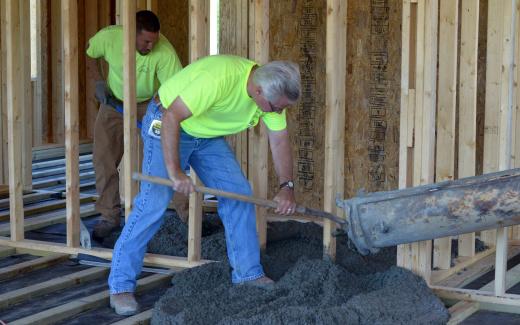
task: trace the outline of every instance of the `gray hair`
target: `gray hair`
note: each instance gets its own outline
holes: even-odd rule
[[[284,96],[292,103],[294,103],[299,99],[301,91],[300,71],[298,65],[289,61],[272,61],[256,69],[253,78],[254,83],[262,88],[263,94],[268,101],[273,102]]]

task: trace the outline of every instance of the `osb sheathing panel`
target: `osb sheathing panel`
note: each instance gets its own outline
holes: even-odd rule
[[[397,188],[398,172],[400,84],[401,56],[401,33],[402,5],[400,0],[372,0],[370,1],[349,1],[348,15],[347,58],[346,110],[345,191],[347,197],[355,195],[357,191],[363,189],[368,192],[393,189]]]
[[[270,60],[291,60],[300,64],[302,80],[302,97],[297,107],[293,107],[287,110],[288,129],[293,150],[294,164],[294,173],[296,184],[296,194],[298,202],[303,202],[308,206],[318,208],[323,206],[324,151],[325,97],[325,68],[326,10],[325,1],[306,0],[302,1],[286,1],[270,1]],[[275,195],[278,187],[278,180],[270,159],[269,177],[270,195]]]
[[[401,0],[388,0],[356,1],[350,0],[348,6],[347,45],[346,114],[345,133],[345,196],[350,197],[363,188],[367,192],[393,189],[397,188],[398,170],[400,76],[401,17],[402,11]],[[288,127],[293,148],[297,200],[311,207],[319,208],[323,206],[325,107],[325,41],[326,37],[325,1],[286,1],[270,1],[270,60],[288,59],[299,63],[302,75],[302,99],[298,106],[288,110]],[[269,173],[270,195],[275,195],[278,182],[271,162]]]
[[[186,66],[189,62],[189,0],[169,0],[167,1],[158,1],[158,10],[157,14],[159,18],[161,26],[161,32],[173,45],[180,59],[183,66]]]

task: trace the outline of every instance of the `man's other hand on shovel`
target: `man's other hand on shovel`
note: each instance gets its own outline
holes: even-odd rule
[[[183,172],[178,172],[171,176],[170,178],[173,183],[172,187],[175,191],[185,194],[183,195],[188,195],[196,190],[195,189],[193,182],[190,177],[189,177]]]
[[[276,208],[275,212],[284,215],[293,215],[296,210],[296,203],[293,189],[289,187],[282,187],[276,196],[274,197],[273,201],[277,202],[278,204],[277,208]]]

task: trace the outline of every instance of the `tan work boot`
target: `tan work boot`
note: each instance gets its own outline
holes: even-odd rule
[[[124,292],[126,293],[112,294],[110,296],[110,307],[115,309],[115,312],[119,315],[127,316],[136,314],[138,312],[139,306],[132,292]]]
[[[98,222],[94,227],[92,235],[94,239],[98,240],[103,239],[110,236],[112,232],[118,228],[120,224],[116,224],[114,221],[103,219],[102,219],[98,221]]]
[[[264,275],[264,276],[254,280],[243,282],[242,284],[260,288],[263,289],[270,289],[274,287],[274,281],[268,277]]]

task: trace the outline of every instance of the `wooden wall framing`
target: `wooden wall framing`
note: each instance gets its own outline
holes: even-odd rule
[[[209,13],[210,5],[209,0],[189,0],[190,13],[189,20],[189,52],[190,62],[193,62],[209,54]],[[189,199],[188,245],[188,262],[198,262],[201,258],[201,243],[202,221],[202,212],[203,194],[199,193],[193,193]],[[201,181],[198,178],[193,169],[191,169],[191,175],[193,182],[197,185],[201,185]]]
[[[24,97],[23,91],[28,89],[20,77],[23,66],[21,51],[26,28],[21,28],[21,23],[28,23],[25,7],[18,4],[24,1],[7,0],[2,10],[5,21],[5,39],[6,59],[7,109],[9,117],[7,123],[9,139],[9,167],[11,222],[11,238],[1,237],[0,241],[7,246],[16,246],[21,249],[62,252],[68,254],[76,254],[83,251],[89,255],[111,257],[112,251],[101,249],[84,250],[79,247],[79,185],[78,159],[79,155],[78,94],[78,28],[77,24],[78,4],[83,2],[75,0],[65,0],[52,4],[56,14],[52,19],[63,28],[63,44],[59,44],[59,48],[63,47],[64,55],[62,64],[64,69],[55,73],[64,73],[63,96],[58,96],[57,103],[61,98],[64,109],[64,127],[67,165],[66,169],[67,187],[67,245],[24,240],[24,220],[22,198],[22,189],[23,181],[21,164],[22,158],[22,123],[24,119],[22,110]],[[123,4],[123,24],[125,28],[125,55],[129,69],[125,70],[125,84],[136,84],[130,80],[135,77],[135,60],[127,53],[135,53],[129,46],[135,46],[133,31],[135,34],[135,18],[136,2],[126,0]],[[125,107],[134,107],[125,111],[125,139],[135,138],[136,134],[135,121],[136,117],[135,100],[130,86],[125,91]],[[144,261],[157,265],[189,267],[207,262],[199,258],[193,259],[163,256],[155,256],[148,254]],[[130,158],[126,174],[125,193],[132,193],[131,184],[131,172],[136,169]],[[137,152],[131,140],[124,144],[129,157]],[[195,7],[203,5],[205,0],[193,2]],[[196,21],[204,23],[205,17],[197,16]],[[153,1],[146,1],[147,6],[158,5]],[[61,17],[61,21],[56,22],[56,17]],[[204,52],[199,48],[199,57]],[[200,243],[198,247],[200,257]]]
[[[137,5],[135,1],[124,1],[122,5],[122,14],[123,36],[124,40],[123,45],[123,51],[124,103],[124,136],[123,177],[124,189],[125,215],[127,219],[132,209],[133,199],[137,193],[137,182],[132,179],[132,174],[137,171],[138,147],[138,137],[136,124],[137,120],[136,81],[136,53],[135,41],[136,35],[136,19],[135,14],[137,9]]]
[[[7,114],[8,158],[10,205],[11,217],[10,215],[11,237],[12,241],[20,241],[24,239],[24,217],[22,192],[23,188],[22,180],[23,124],[23,115],[22,111],[24,103],[24,98],[23,65],[23,38],[21,34],[24,29],[20,26],[24,23],[22,14],[24,6],[18,1],[12,0],[6,2],[5,7],[6,35],[5,39],[6,49],[6,66]]]
[[[477,167],[482,160],[484,174],[515,167],[517,150],[515,146],[518,108],[518,87],[515,83],[518,73],[518,52],[520,32],[518,26],[520,1],[516,0],[458,0],[403,0],[403,38],[401,87],[400,188],[433,182],[433,174],[437,181],[473,176],[477,173]],[[479,236],[489,247],[485,252],[475,253],[475,234],[458,235],[458,255],[455,266],[451,265],[451,238],[435,239],[433,246],[431,241],[402,245],[398,249],[398,264],[422,275],[440,297],[467,301],[455,305],[450,310],[454,319],[460,320],[481,308],[514,311],[507,307],[520,304],[520,295],[506,294],[506,290],[520,281],[513,270],[507,271],[508,248],[515,245],[518,234],[518,226],[508,229],[482,231]],[[465,290],[439,284],[452,275],[486,258],[494,258],[495,281],[480,290]],[[485,105],[483,153],[479,155],[478,140],[478,96],[478,92],[485,92]],[[487,59],[484,63],[478,60],[480,33],[487,33]],[[485,88],[480,87],[477,78],[479,69],[478,64],[485,64],[486,78]],[[487,30],[479,30],[481,17],[487,18]],[[506,283],[506,273],[509,277]]]
[[[80,242],[80,224],[79,169],[79,103],[78,48],[78,38],[77,17],[78,13],[77,0],[62,0],[61,6],[62,10],[63,43],[64,55],[64,93],[65,123],[64,122],[65,138],[66,180],[67,246],[72,247],[78,247]]]
[[[12,215],[12,239],[0,238],[0,243],[20,248],[59,252],[72,254],[84,251],[79,246],[79,196],[78,147],[80,130],[78,124],[79,111],[78,92],[78,52],[80,47],[76,41],[78,32],[77,19],[83,2],[74,0],[62,0],[60,6],[53,4],[61,10],[53,9],[62,20],[56,23],[63,27],[63,44],[55,44],[64,50],[64,59],[54,73],[64,73],[63,96],[65,102],[54,104],[64,106],[64,132],[67,162],[67,246],[23,239],[23,209],[18,195],[10,195],[14,206],[19,206]],[[335,193],[340,192],[343,186],[336,175],[342,175],[344,169],[335,167],[342,160],[343,150],[342,119],[337,120],[337,114],[344,116],[344,99],[338,101],[334,98],[344,98],[343,92],[346,74],[338,72],[337,66],[345,66],[346,32],[346,5],[345,1],[331,0],[328,4],[328,16],[329,40],[327,68],[328,74],[327,84],[329,96],[327,101],[330,111],[327,121],[331,129],[327,140],[331,149],[327,154],[326,158],[329,170],[333,173],[327,184],[325,191],[331,196],[328,200],[328,210],[335,210]],[[261,63],[269,61],[269,0],[252,2],[248,7],[249,15],[250,57]],[[201,206],[200,197],[190,203],[189,242],[189,253],[187,258],[146,256],[146,262],[163,263],[167,266],[190,267],[206,262],[200,257]],[[207,25],[209,4],[209,0],[193,0],[189,2],[190,12],[190,60],[194,60],[208,53]],[[249,157],[257,157],[257,159],[249,159],[248,169],[258,171],[254,175],[250,174],[257,195],[267,197],[267,137],[264,130],[259,128],[249,134],[249,143],[254,145],[255,150],[249,152]],[[138,4],[131,0],[121,3],[121,16],[125,32],[125,65],[130,69],[125,69],[125,84],[132,84],[133,75],[131,67],[135,65],[135,61],[130,54],[134,52],[130,46],[134,45],[132,31],[134,13]],[[125,111],[125,156],[131,157],[135,147],[132,143],[132,139],[135,134],[135,102],[131,100],[134,89],[128,86],[125,90],[125,107],[131,107]],[[135,170],[134,159],[128,158],[125,170],[125,198],[127,213],[131,208],[131,198],[135,193],[131,181],[131,171]],[[331,232],[334,226],[329,224],[325,228],[324,244],[326,256],[334,257],[335,247]],[[266,224],[265,211],[259,211],[258,226],[261,242],[265,244]],[[12,193],[22,192],[19,183],[21,176],[10,177],[13,183]],[[89,254],[106,257],[111,255],[111,250],[90,250]],[[19,146],[13,146],[9,156],[15,162],[20,153]],[[22,98],[14,93],[26,88],[21,86],[9,88],[13,99]],[[339,32],[341,36],[340,41],[343,46],[335,47],[333,40]],[[7,60],[15,60],[8,66],[16,67],[18,56],[10,54]],[[21,120],[11,118],[7,124],[13,131],[17,121]],[[11,35],[21,35],[8,29],[7,40],[12,40]],[[11,108],[18,105],[9,105],[11,114],[19,114]],[[7,2],[11,5],[18,2],[14,0]],[[16,163],[10,163],[9,166],[21,166]],[[19,10],[14,6],[8,10]],[[12,26],[18,26],[19,22],[14,22]]]
[[[347,8],[348,2],[343,0],[327,0],[327,9],[326,48],[326,85],[325,150],[324,209],[336,215],[341,211],[336,206],[336,194],[343,198],[344,176],[345,120],[345,98],[346,70],[347,26]],[[325,220],[323,228],[323,238],[324,256],[334,259],[336,254],[336,241],[333,235],[337,225],[329,220]]]
[[[484,173],[520,166],[519,115],[520,0],[403,0],[402,5],[401,108],[400,115],[399,188],[474,175],[482,163]],[[64,31],[63,43],[57,42],[56,35],[47,40],[54,48],[63,47],[64,57],[63,62],[48,61],[53,74],[64,74],[64,85],[54,91],[65,93],[54,103],[45,103],[54,107],[63,106],[65,115],[59,117],[53,108],[48,120],[62,120],[67,157],[67,246],[24,239],[24,219],[21,193],[25,183],[22,172],[23,150],[27,136],[22,133],[23,110],[29,88],[27,79],[14,77],[28,74],[22,64],[27,59],[18,52],[25,44],[24,6],[15,0],[2,1],[0,9],[2,16],[2,62],[1,85],[5,87],[7,123],[2,124],[3,140],[9,138],[7,152],[9,173],[1,175],[5,181],[9,175],[11,213],[11,238],[0,237],[0,244],[13,247],[70,254],[85,253],[105,258],[111,258],[111,250],[98,249],[86,250],[79,248],[79,212],[77,150],[80,132],[77,119],[81,111],[77,98],[79,81],[77,77],[79,45],[71,41],[78,32],[75,22],[80,9],[78,5],[91,6],[90,1],[63,0],[57,10],[55,3],[45,8],[55,15],[51,25]],[[401,245],[398,249],[398,264],[423,276],[440,296],[497,305],[519,306],[520,297],[507,294],[506,265],[508,254],[508,236],[518,240],[520,232],[516,227],[480,233],[480,237],[492,248],[480,253],[474,251],[475,234],[459,235],[459,262],[453,268],[450,264],[451,238]],[[326,19],[325,110],[323,201],[321,207],[336,214],[335,195],[345,193],[345,128],[346,121],[345,75],[349,70],[347,63],[347,1],[328,0],[324,9]],[[248,27],[248,31],[236,35],[237,53],[248,56],[260,63],[269,62],[272,43],[270,28],[270,10],[279,4],[267,0],[235,1],[230,1],[242,19],[239,28]],[[243,167],[247,163],[247,170],[256,196],[267,197],[270,189],[267,135],[261,125],[236,141]],[[493,255],[496,259],[494,289],[493,294],[435,285],[471,264]],[[148,254],[145,259],[147,263],[172,267],[192,267],[207,262],[200,257],[201,196],[194,196],[190,205],[188,257],[171,257]],[[208,54],[207,36],[209,0],[190,0],[189,5],[189,62]],[[136,190],[131,181],[131,172],[135,170],[135,112],[134,89],[128,86],[125,90],[125,148],[128,155],[125,172],[125,201],[129,212]],[[125,28],[125,67],[125,84],[133,84],[132,29],[134,13],[139,6],[158,7],[157,1],[130,1],[118,2],[122,7],[119,12]],[[479,63],[478,59],[479,41],[481,33],[487,33],[486,89],[479,89],[478,77]],[[478,94],[482,90],[486,95],[482,158],[478,151]],[[333,224],[324,223],[324,252],[326,257],[335,258],[335,244],[332,236]],[[258,209],[258,227],[260,242],[265,246],[267,217],[264,209]],[[481,31],[482,4],[486,1],[487,29]],[[59,137],[60,129],[54,129],[51,137]],[[96,32],[88,28],[86,34]],[[86,66],[87,75],[92,67]],[[96,7],[101,11],[102,2]]]

